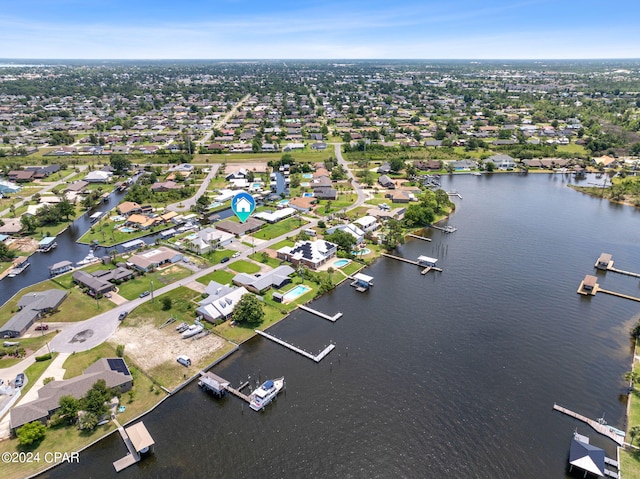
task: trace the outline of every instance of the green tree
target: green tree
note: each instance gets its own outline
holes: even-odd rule
[[[634,384],[638,381],[639,377],[638,373],[635,371],[631,370],[626,372],[623,377],[625,381],[629,383],[631,389],[634,389]]]
[[[635,425],[631,427],[629,433],[631,440],[631,444],[633,444],[634,439],[640,435],[640,426],[636,425]]]
[[[399,158],[392,158],[389,162],[389,164],[391,171],[395,172],[399,172],[403,169],[405,168],[405,163],[403,159]]]
[[[131,162],[128,158],[123,155],[117,154],[113,154],[110,158],[110,164],[116,174],[121,174],[130,169],[131,167]]]
[[[74,424],[77,420],[77,415],[80,408],[80,401],[74,397],[69,395],[65,395],[60,398],[59,403],[60,409],[59,407],[58,413],[59,417],[64,418],[68,424]]]
[[[70,216],[75,214],[75,207],[67,198],[63,198],[60,202],[56,204],[56,209],[58,215],[65,218],[65,220],[68,220]]]
[[[242,324],[258,324],[262,322],[265,314],[263,310],[262,305],[255,295],[251,294],[244,294],[237,303],[233,311],[233,318],[235,322]]]
[[[23,214],[20,219],[22,228],[22,232],[26,234],[31,234],[36,231],[37,226],[38,226],[36,218],[33,215]]]
[[[7,245],[3,242],[1,243],[0,244],[0,262],[7,262],[12,260],[16,255],[15,251],[9,249]]]
[[[172,300],[170,297],[166,296],[162,298],[162,310],[167,311],[171,309],[172,307]]]
[[[38,444],[39,442],[43,440],[46,434],[46,426],[39,421],[34,421],[24,425],[17,430],[16,433],[20,446],[26,447]]]
[[[80,401],[81,408],[87,412],[92,413],[99,417],[105,414],[108,409],[105,403],[112,398],[114,394],[106,386],[105,380],[101,379],[96,382]]]
[[[351,234],[341,230],[337,229],[332,233],[325,236],[325,240],[333,243],[338,246],[338,250],[343,251],[350,254],[354,247],[356,243],[356,239]]]
[[[385,249],[390,250],[394,249],[397,246],[404,243],[405,240],[404,233],[401,222],[393,218],[392,218],[387,221],[387,230],[384,235],[382,245]]]

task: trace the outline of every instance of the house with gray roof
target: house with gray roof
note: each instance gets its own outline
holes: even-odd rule
[[[0,336],[5,337],[18,337],[25,333],[43,313],[57,309],[67,296],[67,292],[63,290],[53,289],[41,292],[28,293],[21,297],[17,304],[19,311],[4,325],[0,331]]]
[[[104,358],[98,360],[90,366],[79,376],[66,380],[58,380],[47,383],[38,391],[38,399],[31,402],[14,407],[11,411],[10,422],[10,427],[13,432],[24,424],[34,421],[46,422],[59,407],[60,398],[64,396],[70,396],[80,399],[89,391],[98,380],[104,380],[107,388],[114,388],[123,393],[131,389],[133,382],[133,378],[123,358]]]
[[[240,273],[235,276],[232,281],[236,285],[245,287],[247,290],[257,294],[261,294],[272,287],[279,289],[291,282],[290,275],[294,274],[295,270],[290,266],[286,265],[282,265],[258,277],[252,274]]]

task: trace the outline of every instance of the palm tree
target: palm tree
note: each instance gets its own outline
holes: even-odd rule
[[[626,372],[623,377],[625,381],[629,382],[629,386],[632,391],[634,389],[634,385],[638,380],[638,373],[635,371],[631,370]]]
[[[636,425],[632,427],[631,427],[629,431],[629,434],[631,439],[631,443],[632,445],[635,438],[640,435],[640,426]]]

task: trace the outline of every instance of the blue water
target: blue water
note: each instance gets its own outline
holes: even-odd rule
[[[350,263],[350,260],[345,259],[342,259],[335,261],[333,264],[334,267],[336,267],[340,268],[345,266]]]
[[[278,204],[285,205],[287,205],[289,202],[289,200],[282,200],[278,202]]]
[[[371,250],[367,248],[363,248],[363,249],[355,251],[352,251],[351,254],[358,256],[366,255],[372,252],[371,251]]]
[[[310,179],[314,176],[310,173],[305,173],[301,175],[303,176],[302,177],[306,179]]]
[[[121,227],[120,230],[121,232],[130,233],[135,232],[136,230],[132,228],[126,227]]]
[[[306,286],[302,285],[299,285],[294,288],[283,295],[283,299],[286,301],[290,301],[295,300],[295,299],[309,291],[310,291],[310,288]]]
[[[303,195],[301,196],[306,197],[314,197],[314,194],[312,193],[303,193]]]

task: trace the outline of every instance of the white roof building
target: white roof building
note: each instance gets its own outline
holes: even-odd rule
[[[218,297],[196,309],[196,313],[204,319],[211,322],[220,319],[228,319],[232,314],[235,306],[244,294],[251,294],[244,287],[240,287],[234,289],[227,293]]]
[[[297,210],[291,207],[287,207],[271,212],[262,212],[252,215],[255,217],[263,220],[269,223],[275,223],[283,219],[293,215]]]

